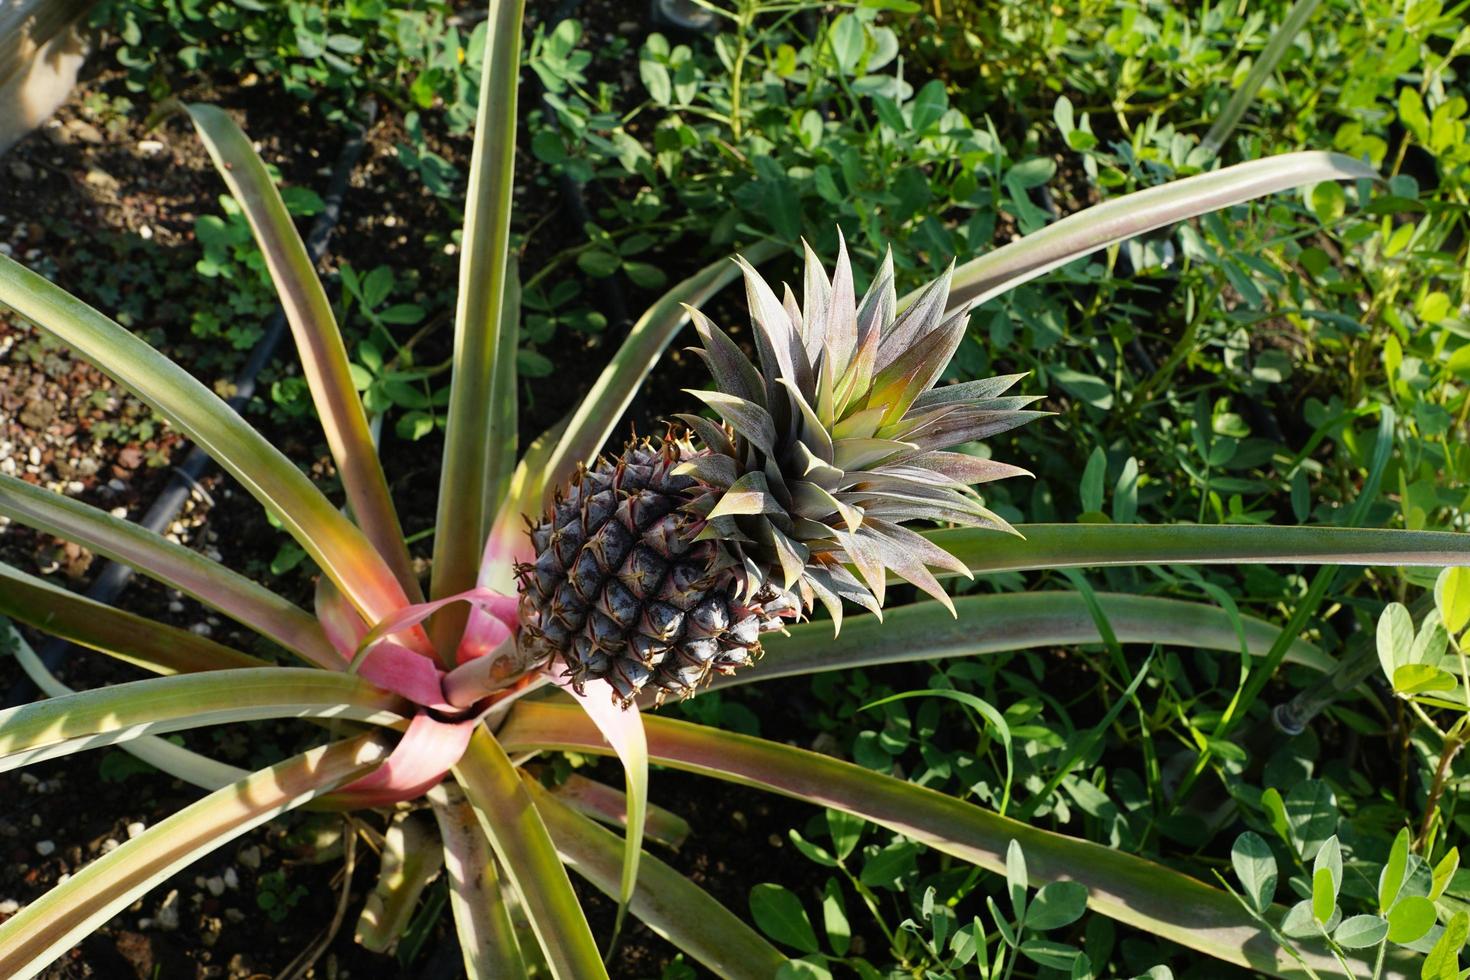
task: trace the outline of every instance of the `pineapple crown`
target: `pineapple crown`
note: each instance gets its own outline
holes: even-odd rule
[[[843,598],[881,615],[887,572],[892,572],[952,608],[931,567],[969,574],[957,558],[902,525],[909,520],[932,520],[1012,531],[1011,525],[984,507],[971,485],[1028,473],[1019,467],[948,450],[1013,428],[1046,413],[1024,410],[1036,397],[1003,395],[1023,374],[933,388],[966,332],[971,304],[945,314],[953,266],[899,311],[890,250],[862,300],[857,300],[845,242],[841,242],[832,277],[806,243],[802,302],[786,284],[783,299],[741,258],[759,370],[727,334],[696,309],[688,308],[703,346],[696,349],[713,376],[714,390],[690,390],[726,422],[724,426],[695,415],[679,415],[710,450],[681,464],[674,472],[693,477],[705,489],[687,507],[706,522],[698,537],[720,541],[745,570],[747,595],[767,585],[797,592],[807,610],[819,600],[840,624]]]

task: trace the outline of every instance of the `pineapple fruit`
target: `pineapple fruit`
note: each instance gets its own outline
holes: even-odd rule
[[[684,414],[662,439],[634,441],[617,458],[583,469],[531,532],[536,559],[520,567],[521,651],[534,662],[560,658],[575,688],[604,677],[624,707],[642,692],[688,697],[712,676],[751,664],[760,654],[760,636],[822,603],[840,628],[844,599],[881,615],[887,575],[893,573],[953,608],[931,568],[968,573],[956,558],[903,525],[915,519],[1011,530],[981,504],[971,485],[1024,473],[1017,467],[947,450],[1018,426],[1044,413],[1026,410],[1033,397],[1004,395],[1020,375],[933,387],[965,334],[970,307],[945,315],[951,272],[926,286],[909,308],[898,312],[891,253],[859,301],[844,244],[830,280],[818,257],[807,247],[801,303],[787,285],[783,300],[741,259],[759,368],[712,321],[690,308],[714,390],[693,391],[723,422]]]

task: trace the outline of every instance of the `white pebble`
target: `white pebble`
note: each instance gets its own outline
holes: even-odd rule
[[[220,876],[212,876],[204,882],[206,888],[213,897],[219,897],[224,893],[226,885],[224,879]]]
[[[237,873],[233,867],[227,867],[223,874],[223,881],[225,886],[231,890],[238,890],[240,884]]]
[[[130,839],[136,838],[147,830],[146,824],[140,821],[136,821],[128,824],[126,828],[128,835]]]
[[[0,902],[0,915],[12,915],[21,909],[19,902],[13,899],[6,899]]]
[[[119,841],[114,838],[106,838],[99,847],[103,854],[109,853],[121,846]]]
[[[50,840],[44,840],[36,842],[35,849],[40,856],[45,857],[49,856],[55,852],[56,846],[54,842]]]
[[[166,931],[176,930],[179,926],[180,918],[178,906],[178,891],[175,889],[170,892],[158,907],[154,919],[154,923],[157,927]]]

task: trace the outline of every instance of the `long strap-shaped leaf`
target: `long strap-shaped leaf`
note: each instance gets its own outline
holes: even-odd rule
[[[765,655],[757,669],[714,677],[711,687],[724,687],[830,670],[931,659],[1104,642],[1083,596],[1072,591],[962,596],[954,600],[955,616],[936,602],[923,602],[886,611],[883,620],[867,615],[844,619],[841,633],[834,637],[830,622],[811,622],[788,627],[788,635],[773,634],[763,640]],[[1230,615],[1220,608],[1182,600],[1121,594],[1103,594],[1096,596],[1118,642],[1160,644],[1238,653],[1241,644]],[[1250,653],[1264,657],[1281,630],[1254,617],[1240,617]],[[1302,640],[1289,647],[1288,660],[1325,672],[1335,668],[1336,660]]]
[[[462,238],[456,315],[454,360],[439,495],[430,596],[436,599],[463,591],[474,586],[481,550],[490,520],[486,511],[492,483],[500,482],[501,447],[492,437],[492,420],[502,413],[496,401],[515,397],[514,387],[501,391],[497,385],[497,360],[501,358],[502,308],[506,286],[515,149],[516,115],[524,0],[491,0],[488,20],[477,117]],[[466,611],[456,607],[438,615],[430,628],[437,647],[452,667],[458,631],[463,629]]]
[[[501,320],[491,388],[491,413],[487,429],[482,530],[475,540],[482,540],[490,533],[498,509],[506,498],[512,483],[517,463],[519,413],[517,386],[517,352],[522,309],[520,276],[517,264],[513,257],[509,263],[501,309]]]
[[[552,841],[517,771],[496,739],[483,728],[477,730],[463,758],[453,770],[456,778],[476,812],[482,826],[519,897],[554,976],[562,980],[593,980],[607,975],[585,917]]]
[[[1024,524],[1015,526],[1021,536],[983,529],[957,529],[926,532],[924,536],[953,554],[975,573],[1114,565],[1275,563],[1445,567],[1470,565],[1470,533],[1324,527],[1313,526]]]
[[[766,980],[776,975],[788,958],[701,888],[675,869],[649,854],[643,855],[639,884],[631,899],[630,910],[652,930],[709,968],[715,975],[728,980]],[[566,865],[615,901],[619,896],[622,841],[616,835],[583,816],[528,778],[525,783]]]
[[[626,794],[613,787],[573,772],[551,792],[556,798],[578,812],[606,825],[621,828],[626,827],[628,806]],[[677,851],[693,830],[687,820],[675,813],[655,804],[648,804],[645,822],[645,837]]]
[[[167,674],[269,666],[266,662],[193,633],[136,616],[73,593],[0,562],[0,614],[157,673]]]
[[[174,777],[211,792],[247,777],[249,772],[197,753],[158,736],[144,735],[122,743],[121,747],[131,755]],[[42,692],[51,697],[67,696],[77,692],[57,679],[20,634],[11,626],[11,640],[15,645],[15,656],[24,671]]]
[[[377,882],[364,903],[354,934],[355,941],[373,952],[388,953],[398,944],[411,921],[424,890],[444,865],[444,852],[436,838],[434,827],[425,814],[401,811],[395,814],[383,836]]]
[[[614,930],[615,938],[620,931],[637,880],[647,816],[649,764],[642,725],[642,711],[635,705],[623,710],[616,703],[615,692],[606,680],[596,680],[588,683],[580,694],[569,682],[558,681],[599,729],[612,747],[625,772],[626,798],[624,860]],[[561,661],[555,661],[548,669],[559,677],[566,672]]]
[[[813,804],[852,813],[946,853],[995,872],[1004,872],[1006,850],[1013,839],[1021,844],[1033,883],[1072,879],[1088,887],[1088,905],[1097,912],[1219,960],[1281,976],[1297,976],[1298,968],[1227,893],[1156,863],[1100,845],[1033,827],[931,790],[819,754],[759,739],[661,718],[649,718],[647,725],[650,754],[657,763],[779,793]],[[559,750],[608,753],[595,728],[572,705],[521,701],[497,736],[508,751]],[[1329,957],[1309,956],[1314,967],[1333,974],[1336,969]]]
[[[28,980],[79,940],[176,871],[271,818],[364,774],[384,756],[384,750],[365,736],[308,751],[215,792],[148,829],[145,833],[90,863],[0,925],[0,975],[15,980]]]
[[[443,844],[445,870],[449,880],[450,902],[468,980],[496,980],[529,975],[520,950],[503,891],[493,851],[474,809],[466,800],[462,791],[453,783],[445,782],[428,792]]]
[[[670,342],[689,318],[685,305],[699,307],[740,275],[740,268],[731,259],[720,259],[674,286],[638,319],[624,342],[573,415],[542,476],[542,503],[549,503],[551,494],[571,477],[578,465],[591,463],[600,452],[637,391]],[[744,250],[745,259],[755,266],[784,250],[782,245],[770,241],[761,241]]]
[[[544,432],[530,443],[516,466],[499,509],[495,515],[482,557],[478,580],[478,585],[512,595],[518,586],[514,569],[516,562],[534,559],[530,536],[526,530],[525,515],[536,515],[541,509],[541,498],[545,480],[546,466],[556,448],[569,420],[565,417],[561,422]]]
[[[82,545],[99,554],[129,566],[204,603],[319,666],[340,669],[343,660],[331,646],[315,617],[255,582],[198,553],[133,523],[113,516],[86,504],[0,473],[0,514],[42,531]]]
[[[115,322],[42,277],[10,259],[0,256],[0,304],[9,306],[67,344],[144,401],[201,446],[280,520],[285,528],[370,621],[375,623],[408,603],[401,586],[361,530],[344,517],[291,461],[248,425],[212,391]]]
[[[408,596],[419,602],[422,597],[359,396],[351,378],[346,351],[331,305],[302,239],[268,171],[246,135],[227,113],[211,105],[191,104],[184,107],[216,167],[251,226],[292,331],[305,377],[353,515]]]
[[[948,302],[951,310],[973,303],[978,304],[1085,255],[1170,224],[1287,189],[1328,180],[1373,179],[1379,175],[1369,166],[1339,153],[1299,152],[1248,162],[1136,192],[1077,212],[1025,237],[965,263],[955,270]],[[915,298],[913,293],[900,303],[905,306]]]
[[[351,675],[308,668],[254,668],[159,677],[74,693],[0,711],[0,772],[48,758],[112,744],[139,736],[240,721],[273,718],[339,718],[389,726],[413,714],[412,705]]]

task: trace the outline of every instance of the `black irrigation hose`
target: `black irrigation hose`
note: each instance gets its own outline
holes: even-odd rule
[[[348,182],[366,144],[366,134],[376,113],[375,104],[367,103],[365,125],[350,136],[338,156],[323,199],[324,206],[315,219],[305,243],[313,264],[321,260],[338,222]],[[138,524],[161,535],[179,513],[211,463],[210,455],[195,445],[178,467]],[[235,392],[227,402],[236,412],[242,412],[256,390],[257,377],[273,357],[287,331],[284,312],[278,307],[234,380]],[[134,576],[134,568],[109,560],[85,593],[88,598],[110,604]],[[47,669],[54,672],[64,660],[73,644],[55,637],[41,646],[38,656]],[[23,677],[12,686],[4,699],[7,707],[31,702],[38,692],[30,677]]]

